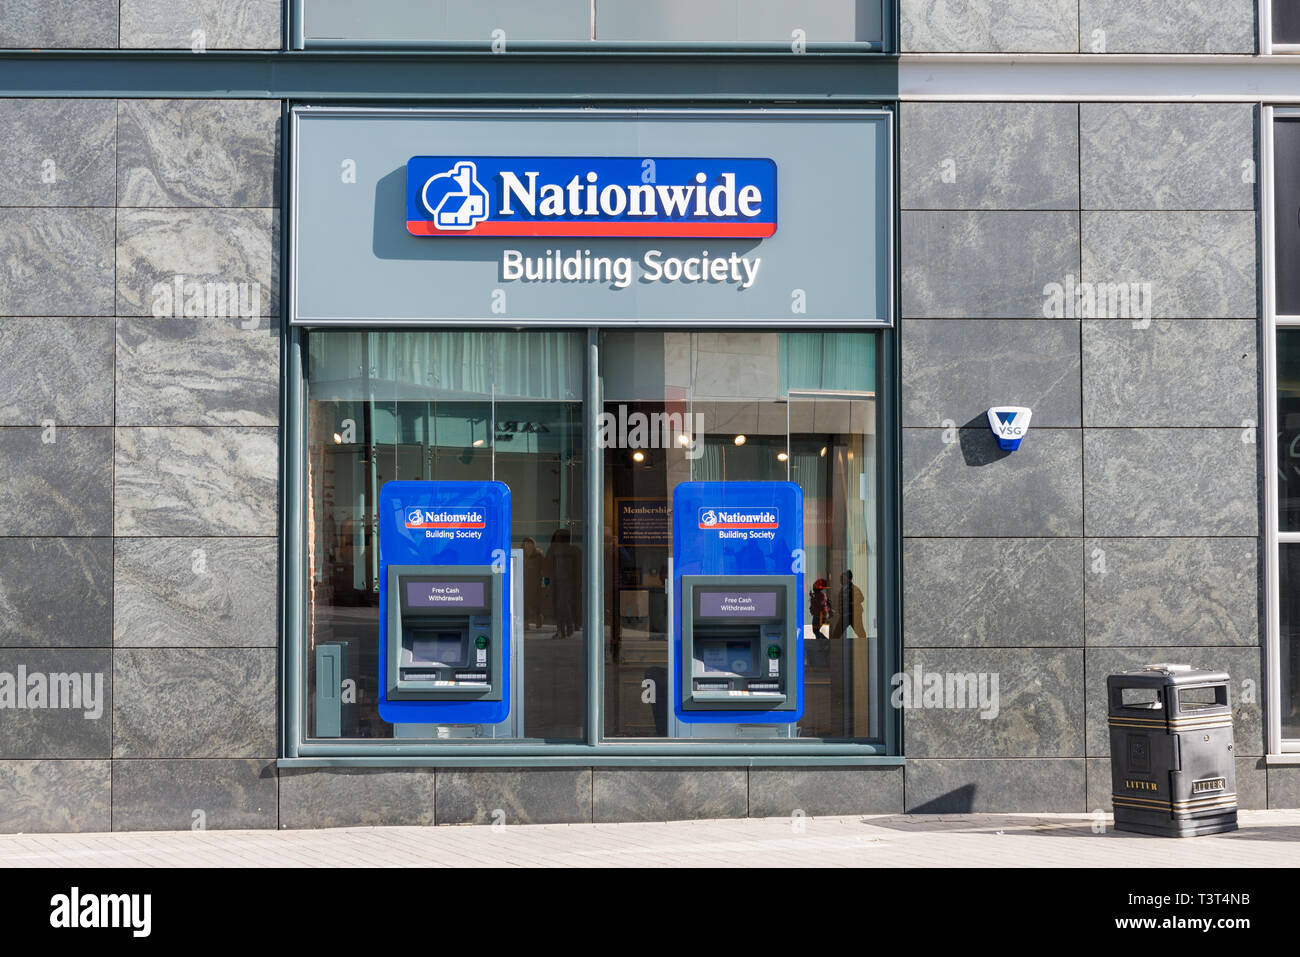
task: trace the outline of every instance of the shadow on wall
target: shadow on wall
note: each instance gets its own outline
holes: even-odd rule
[[[988,427],[988,421],[985,414],[980,414],[959,428],[959,440],[964,461],[969,466],[981,466],[993,463],[1009,456],[1010,452],[1000,448],[996,437]]]
[[[907,814],[973,813],[976,789],[975,784],[968,784],[942,795],[927,802],[908,809]]]

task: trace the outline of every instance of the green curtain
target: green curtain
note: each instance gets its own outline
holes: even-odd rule
[[[582,334],[564,332],[394,331],[362,332],[315,331],[308,336],[310,390],[312,400],[373,399],[383,401],[436,400],[442,398],[490,398],[495,390],[497,398],[571,400],[580,399],[583,388]]]
[[[782,337],[784,354],[782,358],[782,394],[787,395],[791,391],[826,391],[875,392],[876,336],[859,332],[837,333],[791,333]]]

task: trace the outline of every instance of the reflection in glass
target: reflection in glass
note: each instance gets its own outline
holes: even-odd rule
[[[1279,579],[1280,609],[1279,620],[1280,642],[1279,648],[1281,737],[1291,739],[1300,738],[1300,544],[1284,544],[1279,545]]]
[[[670,623],[666,587],[671,549],[670,503],[675,486],[682,481],[794,481],[803,489],[805,508],[805,715],[796,728],[800,738],[880,738],[882,708],[872,691],[879,686],[880,651],[877,632],[878,552],[876,537],[876,337],[872,333],[609,332],[601,338],[601,369],[604,392],[604,511],[605,633],[604,736],[609,737],[666,737],[671,711],[667,642]],[[745,734],[735,726],[712,726],[718,736]]]
[[[547,332],[320,332],[308,334],[307,477],[308,702],[317,701],[316,650],[331,645],[339,663],[342,707],[340,735],[345,738],[393,738],[395,728],[378,717],[378,557],[376,537],[378,492],[390,480],[502,480],[512,489],[512,548],[522,551],[525,736],[576,739],[584,735],[583,679],[585,655],[580,611],[583,552],[582,334]],[[314,707],[308,707],[308,734],[316,735]]]
[[[1278,442],[1278,476],[1279,530],[1284,531],[1300,531],[1300,329],[1282,329],[1277,332]]]

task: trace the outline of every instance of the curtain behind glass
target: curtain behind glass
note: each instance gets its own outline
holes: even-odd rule
[[[530,332],[400,331],[318,332],[309,337],[309,374],[313,399],[334,400],[374,398],[392,400],[424,400],[454,396],[490,397],[495,389],[497,397],[572,400],[581,397],[583,384],[582,337],[569,332]]]
[[[784,350],[782,394],[801,391],[875,392],[875,353],[876,337],[855,332],[840,333],[791,333],[783,337]]]

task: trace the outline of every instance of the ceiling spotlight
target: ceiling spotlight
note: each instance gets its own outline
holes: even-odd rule
[[[633,452],[632,457],[633,461],[639,463],[643,462],[645,459],[645,454],[641,450],[637,450]]]
[[[778,453],[777,457],[778,461],[782,462],[786,462],[788,459],[788,454],[783,451]]]
[[[827,448],[826,447],[822,447],[819,453],[821,457],[825,457],[825,456],[827,452]]]
[[[678,437],[678,443],[683,446],[689,446],[692,440],[690,436],[686,434],[680,434]]]
[[[343,440],[341,434],[337,432],[333,433],[333,440],[335,444],[342,444]]]
[[[747,440],[746,436],[743,434],[737,434],[733,440],[735,445],[740,446],[744,445]]]
[[[473,440],[472,445],[475,448],[479,448],[484,445],[485,439],[480,438]]]

